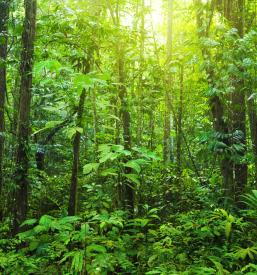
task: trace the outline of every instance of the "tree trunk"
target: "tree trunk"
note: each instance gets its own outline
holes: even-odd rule
[[[3,217],[3,196],[2,196],[4,180],[3,167],[4,149],[5,127],[5,115],[4,117],[5,109],[5,97],[7,92],[6,81],[6,66],[7,54],[8,32],[8,26],[9,8],[10,0],[0,0],[0,222]]]
[[[24,0],[25,9],[24,30],[23,29],[22,42],[21,65],[20,72],[21,76],[20,93],[19,111],[17,131],[17,142],[16,165],[15,181],[16,183],[16,198],[14,214],[14,231],[17,233],[20,223],[26,219],[26,217],[28,206],[28,189],[29,181],[28,177],[29,161],[29,143],[30,121],[30,109],[32,93],[32,73],[34,49],[34,45],[36,21],[37,1],[35,0]]]
[[[232,85],[234,86],[235,90],[232,95],[232,128],[233,132],[240,131],[242,135],[240,142],[245,146],[243,151],[239,153],[241,158],[246,154],[246,107],[245,102],[244,83],[244,79],[234,76],[232,79]],[[226,13],[223,15],[231,22],[232,26],[238,30],[238,34],[242,39],[244,35],[244,0],[235,0],[227,3]],[[235,196],[236,202],[240,202],[240,197],[247,183],[247,164],[242,162],[234,162],[234,176]],[[243,70],[239,67],[237,68],[241,71]]]
[[[68,124],[71,122],[71,118],[68,118],[58,125],[52,129],[43,141],[39,142],[39,146],[35,154],[35,158],[37,167],[38,170],[43,171],[45,170],[45,157],[46,151],[45,146],[49,144],[57,133]]]
[[[228,136],[229,130],[227,123],[224,118],[224,107],[222,101],[218,95],[212,95],[209,99],[209,104],[212,115],[213,121],[213,127],[216,132],[220,133],[224,136]],[[227,154],[223,154],[222,159],[220,164],[220,168],[223,179],[223,187],[225,191],[225,195],[229,197],[233,197],[234,192],[233,175],[233,164],[230,158]],[[196,18],[199,38],[208,37],[212,19],[214,12],[214,5],[215,1],[212,1],[211,12],[208,16],[209,23],[203,22],[203,13],[202,4],[201,0],[195,0],[195,4],[197,9],[197,14]],[[206,70],[208,77],[208,82],[210,87],[215,87],[215,76],[213,71],[206,65]],[[204,61],[208,63],[210,58],[209,51],[202,47],[202,54]],[[231,144],[228,138],[223,138],[225,139],[220,140],[228,146]]]
[[[233,125],[234,131],[237,130],[241,131],[243,135],[241,142],[245,147],[244,151],[241,154],[242,158],[246,152],[246,107],[245,102],[244,83],[244,79],[234,79],[235,83],[235,91],[232,95],[232,103],[234,107],[233,114]],[[246,163],[242,163],[238,164],[235,164],[235,190],[236,200],[239,205],[240,197],[242,194],[247,183],[248,168]],[[243,38],[244,34],[244,0],[237,0],[238,9],[236,12],[235,19],[234,23],[236,27],[241,38]]]
[[[255,185],[257,182],[257,119],[256,106],[254,100],[254,98],[251,98],[251,93],[249,90],[248,95],[249,99],[247,101],[247,106],[248,114],[250,125],[251,138],[252,144],[252,148],[254,157],[255,169]]]
[[[171,127],[172,120],[171,116],[171,112],[170,108],[171,104],[170,100],[171,100],[170,94],[172,82],[172,78],[170,72],[170,63],[172,59],[172,40],[173,8],[173,0],[168,0],[168,15],[167,36],[167,53],[166,62],[167,68],[166,66],[167,75],[165,91],[165,104],[164,123],[164,127],[163,148],[163,158],[165,163],[169,163],[173,157],[172,154]]]
[[[178,119],[177,126],[177,163],[178,175],[181,176],[182,169],[181,165],[182,143],[183,138],[182,129],[183,110],[183,102],[184,84],[184,69],[183,65],[181,65],[180,72],[180,86],[179,99],[178,116],[177,121]]]
[[[118,51],[118,74],[120,86],[119,89],[119,97],[121,104],[121,114],[123,125],[123,136],[124,148],[127,150],[131,150],[131,144],[130,123],[130,114],[128,109],[128,105],[127,100],[128,102],[127,90],[125,86],[125,82],[124,61],[124,54],[123,49],[120,48]],[[125,205],[131,214],[133,214],[134,208],[134,190],[132,186],[126,182],[125,181],[124,191],[124,195]],[[125,173],[127,174],[131,173],[131,169],[127,167]]]
[[[144,16],[145,8],[145,0],[141,0],[141,8],[140,17],[141,21],[140,32],[140,56],[139,81],[137,89],[138,89],[138,107],[137,114],[138,112],[137,125],[137,139],[136,141],[138,146],[141,146],[142,142],[144,118],[144,110],[143,101],[144,97],[143,92],[144,87],[143,82],[144,62],[145,40],[145,14]]]
[[[73,156],[72,173],[70,187],[69,205],[68,208],[68,215],[73,216],[77,214],[77,198],[78,178],[79,164],[80,150],[80,146],[81,132],[77,131],[74,138],[73,143]],[[76,126],[80,128],[82,128],[82,123],[86,93],[85,89],[81,92],[78,109],[77,121]]]

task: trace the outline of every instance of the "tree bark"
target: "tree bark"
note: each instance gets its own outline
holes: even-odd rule
[[[145,0],[141,0],[141,8],[140,17],[141,21],[140,32],[140,56],[139,81],[137,89],[138,89],[138,108],[137,113],[138,111],[137,126],[137,139],[136,141],[138,146],[141,146],[142,142],[143,135],[144,121],[144,110],[143,101],[144,97],[143,92],[144,87],[143,82],[144,62],[145,40],[145,14],[144,16],[145,8]]]
[[[68,211],[68,215],[73,216],[77,214],[78,198],[77,200],[78,178],[79,167],[80,157],[80,147],[81,133],[80,131],[76,131],[73,141],[73,155],[72,172],[70,186],[69,200]],[[81,128],[83,128],[83,118],[84,108],[86,95],[86,91],[87,90],[83,89],[80,96],[77,114],[77,118],[76,127]],[[83,63],[83,73],[87,75],[90,71],[91,54],[90,52],[90,57],[86,60]]]
[[[239,130],[243,134],[241,142],[245,147],[244,151],[240,153],[243,158],[246,152],[246,109],[244,87],[244,79],[242,78],[238,80],[234,78],[235,86],[235,91],[232,95],[232,103],[234,107],[233,114],[233,125],[234,131]],[[242,194],[247,183],[248,169],[247,163],[235,163],[235,191],[236,201],[240,206],[240,197]],[[239,35],[242,39],[244,35],[244,0],[237,0],[237,5],[238,5],[234,19],[234,24],[238,30]],[[240,67],[239,69],[241,72],[242,70]]]
[[[19,228],[20,223],[25,220],[28,208],[28,189],[29,181],[28,177],[29,161],[29,143],[30,121],[30,109],[32,93],[32,71],[33,65],[34,45],[36,21],[37,1],[35,0],[24,0],[25,11],[24,28],[22,38],[21,69],[20,70],[21,79],[20,90],[19,114],[18,118],[17,135],[16,171],[15,175],[16,189],[16,197],[14,215],[14,231],[17,232]]]
[[[3,166],[4,150],[5,128],[5,99],[7,91],[6,78],[6,67],[7,55],[8,33],[8,26],[9,8],[10,0],[0,0],[0,222],[3,217],[3,196],[2,196],[4,180]]]
[[[255,185],[257,182],[257,120],[256,105],[253,97],[252,99],[250,90],[248,93],[247,108],[250,125],[250,129],[252,145],[252,149],[254,157],[255,169]]]
[[[181,161],[182,149],[182,144],[183,136],[182,131],[183,107],[183,102],[184,84],[184,69],[183,65],[181,65],[180,70],[180,83],[179,102],[178,113],[177,132],[177,163],[178,175],[181,176],[182,169],[181,165],[182,165]]]
[[[241,159],[245,155],[246,151],[246,109],[244,87],[244,79],[234,76],[231,80],[235,90],[232,94],[232,128],[233,132],[240,131],[242,135],[240,142],[244,145],[244,150],[240,154]],[[226,7],[224,15],[228,20],[234,28],[238,29],[238,34],[241,39],[244,35],[244,0],[236,0],[234,1],[228,1]],[[240,197],[247,183],[247,172],[248,168],[246,163],[236,161],[234,164],[234,176],[235,198],[236,201],[239,205]],[[238,71],[243,71],[239,64]]]
[[[167,49],[166,58],[166,67],[167,75],[166,73],[167,80],[166,78],[165,97],[165,103],[164,124],[163,149],[163,158],[165,163],[169,163],[173,157],[172,150],[171,129],[172,124],[171,126],[172,121],[171,114],[172,113],[170,109],[171,104],[170,99],[171,101],[170,91],[171,93],[172,78],[170,72],[170,63],[172,59],[172,44],[173,12],[173,0],[168,0],[168,15],[167,36],[167,41],[166,45]]]
[[[123,125],[123,138],[124,146],[125,150],[131,150],[131,143],[130,122],[130,114],[128,108],[128,99],[127,90],[125,86],[125,82],[124,61],[124,54],[123,49],[120,48],[118,51],[118,76],[120,85],[119,90],[119,97],[121,104],[121,114]],[[125,195],[124,197],[125,205],[128,210],[132,214],[134,210],[134,190],[132,185],[125,182],[124,191]],[[130,168],[126,168],[125,173],[127,174],[131,173],[131,169]]]
[[[212,95],[209,99],[209,104],[212,115],[213,121],[213,127],[216,132],[220,133],[224,136],[228,136],[229,130],[227,123],[224,118],[224,106],[221,99],[218,95]],[[223,154],[222,159],[220,164],[220,168],[223,180],[223,187],[225,191],[225,196],[232,197],[234,193],[233,172],[233,164],[230,158],[227,154]],[[198,36],[201,40],[201,38],[208,37],[212,19],[214,14],[214,7],[215,1],[212,1],[211,6],[211,12],[208,16],[208,22],[203,22],[203,8],[201,0],[195,0],[195,4],[197,9],[197,14],[196,18],[198,31]],[[215,87],[215,76],[213,70],[206,65],[206,70],[208,77],[208,82],[210,87]],[[204,62],[208,62],[210,58],[210,54],[206,49],[202,47],[202,54]],[[221,141],[230,147],[230,140],[227,138],[223,138]]]
[[[39,147],[36,152],[35,154],[35,158],[37,167],[38,170],[43,171],[45,170],[45,152],[46,154],[45,146],[48,145],[57,133],[68,124],[72,121],[70,120],[72,119],[68,118],[58,125],[51,130],[44,140],[39,143]]]
[[[81,132],[77,131],[74,138],[73,143],[73,156],[72,173],[70,185],[70,194],[69,199],[68,214],[69,216],[73,216],[77,214],[77,198],[78,178],[79,164],[80,150],[80,146]],[[77,121],[76,126],[80,128],[82,128],[82,123],[86,93],[85,89],[81,92],[78,109]]]

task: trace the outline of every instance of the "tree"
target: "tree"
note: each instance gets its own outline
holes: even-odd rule
[[[17,232],[21,222],[25,220],[28,209],[28,202],[29,180],[28,176],[29,162],[29,151],[30,121],[30,109],[32,94],[32,73],[34,50],[34,46],[36,22],[37,0],[24,0],[25,13],[24,26],[22,38],[22,42],[21,65],[20,70],[21,80],[19,98],[20,96],[19,105],[19,110],[17,132],[17,142],[16,165],[15,179],[16,185],[16,191],[14,211],[14,231]]]
[[[77,199],[78,177],[79,166],[80,150],[81,130],[77,130],[74,137],[73,142],[73,153],[72,172],[70,186],[69,202],[68,213],[71,217],[72,216],[77,214]],[[79,98],[79,102],[77,110],[77,116],[76,127],[79,129],[83,129],[83,119],[84,107],[86,95],[86,89],[83,89],[81,93]],[[90,61],[91,63],[90,57],[88,60],[84,60],[82,69],[84,74],[86,74],[90,72]]]
[[[172,95],[170,95],[170,91],[172,90],[172,77],[170,71],[171,64],[172,58],[172,32],[173,10],[173,0],[168,0],[168,14],[167,29],[166,58],[166,74],[165,97],[165,105],[164,122],[164,126],[163,149],[163,158],[165,163],[169,163],[173,157],[173,155],[172,157],[173,151],[172,147],[173,147],[171,136],[172,116],[171,118],[172,113],[170,107],[172,103],[171,100]]]
[[[2,194],[4,179],[3,167],[4,149],[5,124],[5,99],[7,91],[6,76],[7,49],[8,39],[8,25],[9,9],[10,1],[8,0],[7,1],[1,0],[0,3],[0,201],[1,199],[0,208],[0,221],[2,220],[3,214],[3,199]]]

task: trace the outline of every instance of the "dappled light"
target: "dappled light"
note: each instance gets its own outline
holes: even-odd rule
[[[60,274],[75,275],[152,275],[196,275],[257,274],[257,107],[256,103],[257,77],[257,2],[253,0],[22,0],[0,0],[0,275]]]

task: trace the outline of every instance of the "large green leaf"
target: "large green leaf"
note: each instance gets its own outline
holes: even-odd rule
[[[83,169],[83,173],[86,174],[88,174],[94,171],[98,171],[96,170],[98,169],[100,164],[98,163],[91,163],[84,165]]]

